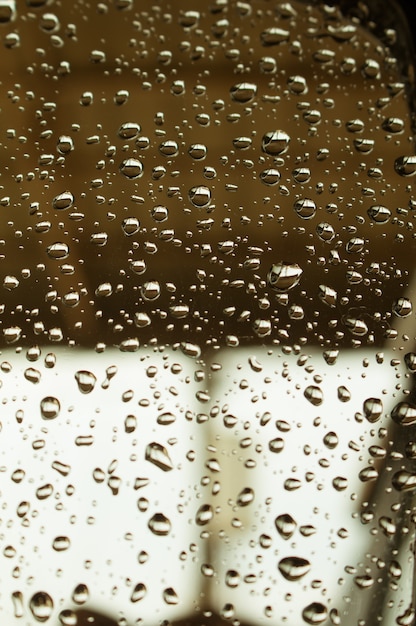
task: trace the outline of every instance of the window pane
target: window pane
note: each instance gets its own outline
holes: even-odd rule
[[[411,55],[405,27],[393,3],[370,2],[346,7],[296,1],[143,3],[119,0],[98,3],[0,0],[1,158],[0,224],[1,310],[0,615],[4,624],[220,624],[309,624],[409,626],[414,618],[415,425],[414,212],[416,207]]]

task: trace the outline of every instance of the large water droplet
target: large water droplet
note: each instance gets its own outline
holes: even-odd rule
[[[322,603],[314,602],[305,607],[302,612],[302,616],[305,622],[312,625],[320,624],[326,620],[328,615],[328,610]]]
[[[240,493],[238,494],[236,502],[238,506],[243,507],[247,506],[253,502],[255,495],[254,490],[251,488],[247,487],[243,489],[242,489]]]
[[[412,176],[416,174],[416,156],[403,156],[396,159],[394,166],[397,173],[402,176],[407,177]]]
[[[370,397],[364,401],[363,405],[363,409],[365,416],[370,423],[374,423],[374,422],[378,421],[382,414],[383,410],[383,405],[382,401],[378,398]]]
[[[195,186],[197,187],[192,187],[189,191],[188,195],[191,202],[194,206],[199,208],[203,208],[208,206],[211,200],[211,192],[209,188],[205,186]]]
[[[47,247],[47,253],[49,257],[54,260],[61,260],[67,258],[69,255],[69,249],[68,245],[62,242],[57,242]]]
[[[412,314],[412,302],[408,298],[404,297],[399,297],[395,302],[392,309],[394,314],[398,317],[407,317]]]
[[[139,231],[140,225],[140,221],[135,217],[128,217],[130,218],[125,218],[122,222],[122,229],[125,235],[130,236],[134,235],[135,234]]]
[[[272,46],[280,44],[289,40],[290,35],[289,31],[278,27],[270,27],[262,32],[260,36],[261,42],[263,46]]]
[[[323,392],[321,388],[315,385],[310,385],[305,388],[304,392],[304,396],[309,402],[315,406],[321,405],[324,399]]]
[[[162,513],[155,513],[149,521],[148,524],[149,529],[157,536],[164,536],[168,535],[171,529],[171,523],[169,519]]]
[[[295,531],[297,526],[296,522],[290,514],[282,514],[275,518],[275,525],[277,530],[281,536],[285,539],[289,539],[293,535]]]
[[[85,604],[88,600],[90,595],[88,586],[83,583],[79,583],[74,589],[72,595],[72,599],[75,604],[80,605]]]
[[[200,506],[195,516],[195,523],[201,526],[205,525],[209,523],[213,517],[213,508],[210,504],[205,504]]]
[[[416,424],[416,405],[408,402],[403,401],[398,403],[392,410],[391,415],[393,421],[402,426],[411,426]]]
[[[60,401],[55,397],[49,396],[42,399],[40,403],[40,408],[42,417],[47,420],[54,419],[59,415],[60,409]]]
[[[290,263],[280,262],[272,266],[267,276],[268,282],[272,288],[282,292],[290,290],[298,284],[303,271],[297,263]]]
[[[72,193],[68,191],[65,191],[58,195],[53,198],[52,205],[55,210],[64,210],[69,208],[73,205],[74,197]]]
[[[169,471],[173,469],[173,464],[166,448],[160,444],[156,442],[149,443],[146,448],[145,457],[146,460],[152,463],[164,471]]]
[[[143,599],[147,593],[147,589],[145,584],[143,583],[138,583],[134,588],[131,594],[130,599],[133,603],[137,602]]]
[[[143,171],[143,165],[141,161],[135,158],[130,158],[123,161],[120,166],[120,172],[126,177],[130,179],[134,179],[138,178],[142,175]]]
[[[50,617],[52,613],[53,609],[53,601],[50,595],[45,592],[41,591],[34,594],[31,598],[29,603],[29,607],[33,616],[37,622],[46,622]]]
[[[298,216],[306,220],[314,217],[316,213],[316,205],[314,201],[308,198],[301,198],[294,203],[294,209]]]
[[[368,215],[375,223],[380,224],[385,224],[390,220],[391,216],[391,211],[387,207],[379,205],[372,205],[367,211]]]
[[[86,370],[80,370],[75,373],[75,378],[78,384],[78,388],[83,394],[87,394],[91,392],[94,388],[97,380],[95,375],[91,372]]]
[[[236,102],[243,103],[247,103],[254,99],[257,93],[257,85],[253,83],[243,82],[244,83],[239,83],[231,87],[230,91],[231,99]]]
[[[295,556],[287,557],[280,560],[278,564],[278,568],[281,573],[286,579],[290,581],[294,581],[298,580],[304,576],[309,572],[311,565],[309,561],[303,558]]]
[[[395,489],[399,491],[407,491],[416,489],[416,472],[410,472],[406,470],[400,470],[394,474],[392,479],[392,483]]]
[[[160,295],[161,290],[160,285],[158,281],[146,281],[142,286],[140,291],[143,298],[147,301],[152,301],[157,299]]]
[[[130,140],[136,138],[140,132],[141,128],[138,123],[130,122],[126,122],[121,125],[118,130],[118,136],[122,139],[126,140]]]
[[[262,141],[262,149],[265,153],[270,155],[275,156],[283,154],[288,151],[290,140],[289,135],[285,131],[279,130],[266,132],[263,136]]]

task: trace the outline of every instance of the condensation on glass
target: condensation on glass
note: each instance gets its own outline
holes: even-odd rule
[[[413,624],[416,461],[414,374],[416,369],[415,262],[416,161],[412,121],[412,77],[405,29],[394,3],[362,2],[346,11],[323,3],[221,0],[148,3],[130,0],[85,1],[0,0],[0,186],[0,401],[0,623],[10,626],[113,624],[120,626],[174,624],[405,626]]]

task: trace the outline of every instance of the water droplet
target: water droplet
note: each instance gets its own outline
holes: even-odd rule
[[[179,603],[179,598],[175,590],[171,587],[164,589],[163,594],[163,600],[169,605],[175,605]]]
[[[139,583],[137,584],[136,584],[131,594],[130,599],[133,603],[141,601],[146,595],[147,593],[147,589],[145,584],[143,583]]]
[[[147,301],[153,301],[157,299],[160,295],[161,291],[160,285],[158,281],[146,281],[142,286],[140,290],[142,297]]]
[[[344,491],[348,486],[348,481],[346,477],[338,476],[337,476],[333,479],[332,483],[333,487],[338,491]]]
[[[332,288],[326,285],[319,285],[319,296],[322,301],[329,306],[333,308],[336,306],[337,300],[337,292]]]
[[[416,489],[416,473],[405,470],[400,470],[393,475],[392,483],[395,489],[400,492],[412,490]]]
[[[413,373],[416,372],[416,353],[410,352],[406,354],[404,358],[405,364],[409,372]]]
[[[74,144],[72,138],[69,136],[63,135],[59,137],[57,144],[57,151],[62,155],[66,155],[70,153],[70,152],[74,150]]]
[[[89,589],[87,585],[83,583],[81,583],[77,585],[73,591],[72,595],[72,599],[75,604],[80,605],[85,604],[89,599]]]
[[[317,209],[314,201],[308,198],[301,198],[294,203],[294,209],[298,216],[306,220],[310,219],[314,217]]]
[[[262,149],[265,153],[270,155],[275,156],[283,154],[287,151],[289,147],[290,139],[289,135],[285,132],[280,130],[266,132],[263,136],[262,141]]]
[[[335,235],[335,232],[333,227],[328,223],[321,223],[317,225],[316,231],[318,235],[321,240],[326,242],[330,242],[334,239]]]
[[[66,191],[54,197],[52,201],[52,205],[55,210],[65,210],[73,206],[74,201],[74,197],[72,193],[68,191]]]
[[[260,36],[261,42],[263,46],[272,46],[280,44],[288,41],[290,36],[289,31],[281,28],[275,27],[270,27],[262,32]]]
[[[54,419],[59,415],[60,409],[60,402],[56,397],[48,396],[41,400],[40,405],[41,414],[43,418],[47,420]]]
[[[48,593],[40,591],[36,593],[32,596],[30,600],[29,605],[30,610],[36,621],[41,622],[46,622],[50,617],[53,611],[53,601],[51,597]]]
[[[378,421],[381,416],[383,412],[383,404],[381,400],[377,398],[371,397],[364,401],[363,405],[363,409],[366,419],[371,423]]]
[[[122,224],[122,229],[125,235],[130,236],[131,236],[135,234],[139,231],[140,225],[140,221],[135,217],[131,217],[123,219]]]
[[[165,536],[169,534],[171,530],[171,523],[169,519],[162,513],[155,513],[149,521],[148,524],[149,529],[157,536]]]
[[[30,382],[34,384],[36,384],[40,382],[41,378],[41,373],[39,370],[32,368],[27,368],[24,372],[24,377]]]
[[[86,370],[80,370],[75,373],[75,378],[77,382],[79,391],[84,394],[88,394],[94,389],[97,379],[95,375],[91,372]]]
[[[379,224],[385,224],[390,220],[391,216],[391,211],[387,207],[379,205],[372,205],[367,211],[370,218],[375,222]]]
[[[308,90],[306,79],[302,76],[298,75],[295,75],[288,78],[287,83],[290,92],[295,95],[306,94]]]
[[[295,168],[292,172],[292,176],[295,181],[296,182],[301,184],[304,183],[308,182],[310,180],[311,174],[310,169],[305,167],[301,167],[299,168]]]
[[[49,257],[54,260],[61,260],[67,258],[69,255],[69,248],[67,244],[61,242],[57,242],[47,247],[47,253]]]
[[[413,309],[411,301],[405,297],[401,297],[396,300],[393,306],[393,313],[398,317],[407,317],[412,314],[412,309]]]
[[[304,392],[304,396],[309,402],[315,406],[318,406],[322,404],[324,399],[323,392],[321,388],[314,385],[310,385],[305,388]]]
[[[326,607],[322,604],[317,602],[313,602],[304,608],[302,612],[302,616],[305,622],[313,626],[313,625],[320,624],[326,620],[328,615],[328,611]]]
[[[415,614],[415,610],[414,608],[410,606],[401,614],[397,617],[396,621],[399,626],[412,626],[414,623]]]
[[[247,506],[253,502],[255,495],[254,491],[252,488],[247,487],[243,489],[242,489],[238,495],[237,498],[236,502],[238,506],[243,507]]]
[[[143,165],[141,161],[135,158],[130,158],[123,161],[120,166],[120,171],[126,178],[133,179],[139,178],[143,172]]]
[[[139,124],[132,122],[126,122],[121,125],[118,130],[118,136],[122,139],[126,140],[130,140],[136,138],[140,132],[141,128]]]
[[[17,276],[5,276],[3,281],[3,285],[4,289],[7,289],[7,291],[11,291],[19,286],[20,282],[16,277]]]
[[[173,464],[166,448],[160,444],[156,442],[149,443],[146,448],[145,457],[146,460],[152,463],[164,471],[169,471],[173,469]]]
[[[282,438],[278,437],[268,442],[270,443],[269,444],[269,450],[274,453],[278,453],[282,451],[284,448],[284,441]]]
[[[336,448],[339,442],[338,437],[336,433],[332,431],[331,431],[327,433],[326,434],[323,439],[324,444],[327,448],[332,449]]]
[[[192,187],[189,191],[188,196],[191,202],[195,207],[199,208],[203,208],[208,206],[211,200],[211,192],[209,188],[205,186],[198,186],[196,187]]]
[[[195,516],[195,523],[201,526],[205,525],[209,523],[213,517],[213,510],[212,506],[208,504],[205,504],[200,506]]]
[[[59,552],[67,550],[70,547],[71,543],[69,537],[65,536],[57,536],[53,541],[52,546],[55,551]]]
[[[278,568],[281,573],[286,579],[290,581],[294,581],[298,580],[304,576],[310,571],[311,565],[309,561],[303,558],[295,556],[287,557],[280,560],[278,564]]]
[[[267,276],[268,282],[272,288],[282,292],[290,290],[299,283],[303,270],[295,263],[290,263],[280,262],[272,266]]]
[[[393,409],[391,415],[393,421],[402,426],[411,426],[416,424],[416,406],[408,402],[403,402],[398,403]]]
[[[416,174],[416,156],[403,156],[396,159],[394,166],[396,172],[400,175],[404,177],[408,177],[412,176]]]
[[[177,142],[173,140],[165,140],[167,141],[162,142],[159,147],[159,152],[163,155],[167,157],[177,156],[179,152],[179,147]]]
[[[343,319],[344,324],[353,335],[361,337],[368,333],[368,328],[366,324],[363,320],[356,318],[348,317]]]
[[[253,100],[257,93],[257,85],[253,83],[244,82],[233,85],[230,90],[231,99],[236,102],[241,103],[245,103],[249,102]]]
[[[374,579],[369,575],[362,575],[358,576],[354,576],[354,582],[357,586],[358,587],[362,589],[366,589],[370,587],[374,584]]]
[[[338,399],[342,402],[348,402],[351,398],[351,393],[348,388],[343,385],[342,385],[338,387],[337,391]]]
[[[290,514],[282,514],[275,518],[275,525],[277,530],[281,536],[285,539],[289,539],[293,535],[295,531],[297,526],[296,522]]]

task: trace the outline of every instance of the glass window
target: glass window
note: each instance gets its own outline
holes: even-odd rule
[[[57,625],[259,625],[409,626],[413,623],[416,459],[414,217],[416,209],[412,53],[404,19],[394,2],[334,3],[250,1],[174,2],[0,0],[1,159],[0,198],[0,401],[0,622],[16,626]]]

